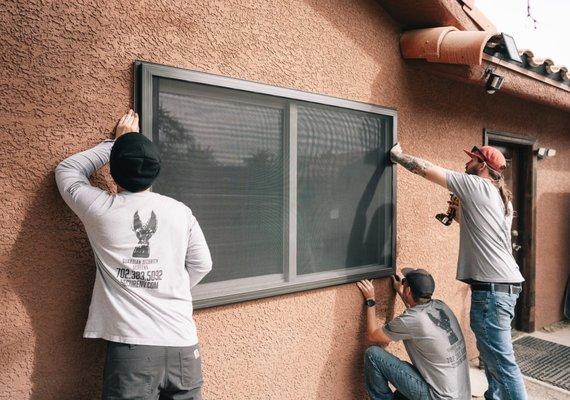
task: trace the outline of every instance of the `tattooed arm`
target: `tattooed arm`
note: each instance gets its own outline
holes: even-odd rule
[[[390,155],[392,161],[401,165],[405,168],[413,173],[421,176],[447,189],[446,174],[446,170],[429,162],[429,161],[409,155],[403,153],[400,144],[396,144],[391,150]]]

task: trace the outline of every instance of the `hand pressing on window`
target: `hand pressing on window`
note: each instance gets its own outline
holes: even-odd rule
[[[357,285],[361,292],[365,300],[374,300],[375,298],[375,290],[371,280],[364,279],[359,282],[357,282]]]
[[[135,113],[131,108],[127,113],[123,115],[116,125],[114,133],[115,139],[117,139],[121,136],[125,134],[134,132],[139,133],[139,117],[137,113]]]

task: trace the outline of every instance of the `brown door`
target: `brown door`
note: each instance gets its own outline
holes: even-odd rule
[[[514,146],[507,146],[496,144],[491,144],[502,152],[506,159],[507,163],[507,167],[504,173],[504,178],[507,186],[512,193],[513,197],[512,201],[514,212],[514,217],[512,223],[511,236],[513,251],[513,255],[522,270],[521,251],[522,247],[518,240],[519,238],[524,236],[524,227],[520,219],[524,217],[524,193],[520,193],[522,187],[521,183],[524,179],[524,163],[521,151]]]
[[[505,182],[513,196],[513,202],[514,216],[511,231],[512,252],[515,259],[525,280],[523,284],[523,292],[519,297],[512,326],[517,330],[528,331],[534,331],[534,244],[532,238],[534,234],[534,164],[533,146],[534,141],[509,135],[501,136],[501,134],[486,132],[485,142],[501,151],[505,157],[508,165],[504,173]]]

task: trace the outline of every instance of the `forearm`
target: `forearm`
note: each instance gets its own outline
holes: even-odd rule
[[[187,269],[189,274],[190,282],[190,288],[192,288],[198,284],[212,269],[212,264],[211,260],[206,262],[197,268],[191,267]]]
[[[376,315],[376,306],[372,307],[367,307],[366,337],[369,341],[385,346],[389,344],[391,340],[384,332],[382,328],[379,324]]]
[[[186,268],[188,272],[189,276],[190,284],[190,288],[193,288],[195,286],[211,271],[213,263],[212,262],[211,255],[207,246],[204,241],[204,244],[197,249],[195,247],[192,251],[192,257],[186,260]]]
[[[55,171],[55,176],[58,187],[62,193],[69,190],[76,182],[88,183],[89,177],[96,171],[109,162],[110,154],[114,141],[107,140],[92,148],[73,155],[60,162]]]
[[[425,178],[428,168],[435,166],[430,162],[423,159],[402,153],[398,154],[395,154],[391,157],[398,163],[408,170]]]
[[[378,328],[379,324],[376,315],[376,306],[372,306],[374,307],[367,307],[366,312],[366,334],[369,339],[373,338],[374,333]]]
[[[212,260],[210,251],[203,233],[197,220],[191,215],[189,243],[186,258],[186,266],[189,276],[191,288],[197,285],[212,269]]]
[[[93,186],[89,183],[89,178],[93,173],[104,165],[109,162],[111,149],[113,145],[113,141],[105,141],[91,149],[72,155],[61,162],[55,169],[55,177],[57,186],[62,197],[68,206],[69,206],[81,219],[97,200],[104,200],[103,196],[109,196],[107,192]]]
[[[391,159],[413,173],[422,177],[443,187],[447,187],[446,176],[446,170],[426,160],[400,152],[391,154]]]

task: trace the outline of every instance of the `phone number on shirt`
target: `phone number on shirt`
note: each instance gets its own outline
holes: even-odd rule
[[[130,279],[150,281],[158,281],[162,280],[163,270],[139,271],[133,271],[127,268],[117,268],[117,277],[123,279]]]

